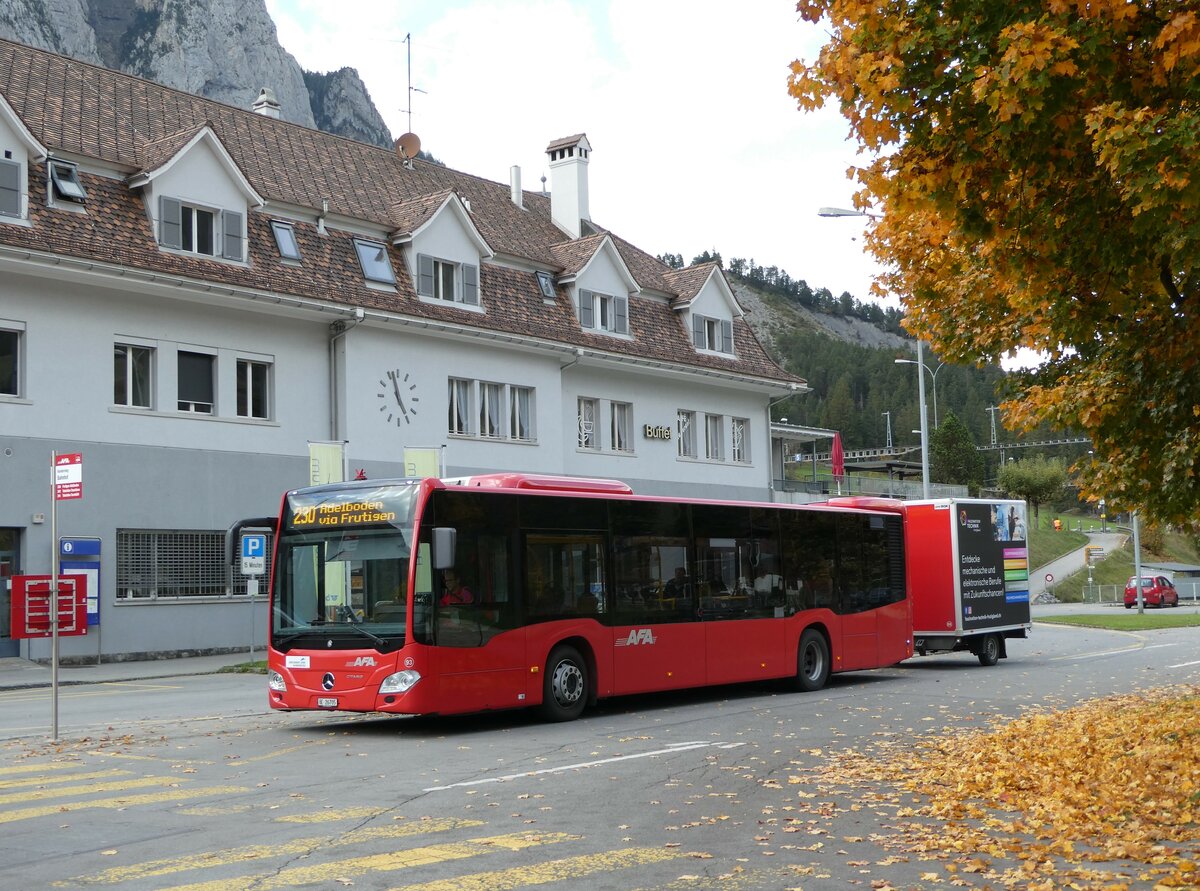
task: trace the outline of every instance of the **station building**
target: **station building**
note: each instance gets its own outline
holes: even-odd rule
[[[0,577],[0,655],[48,659],[49,643],[12,639],[8,604],[10,576],[50,573],[51,554],[88,563],[93,581],[88,635],[61,640],[64,663],[228,651],[265,638],[264,589],[256,599],[224,556],[224,531],[237,519],[275,513],[283,491],[312,482],[319,444],[337,443],[345,472],[377,477],[411,475],[432,454],[445,476],[514,471],[619,478],[641,493],[771,501],[782,464],[783,442],[772,440],[770,404],[808,388],[764,353],[718,265],[671,269],[590,217],[588,183],[592,146],[583,133],[548,143],[549,193],[522,190],[518,168],[504,184],[283,121],[268,89],[250,110],[235,108],[16,43],[0,40]],[[51,542],[51,455],[82,454],[82,497],[57,502],[57,544]]]

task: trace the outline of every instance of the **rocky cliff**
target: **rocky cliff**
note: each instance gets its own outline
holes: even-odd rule
[[[263,0],[5,0],[0,6],[0,36],[122,71],[230,105],[249,108],[263,86],[273,89],[284,119],[367,143],[390,147],[393,140],[356,71],[347,67],[331,74],[308,74],[279,43],[277,33]]]

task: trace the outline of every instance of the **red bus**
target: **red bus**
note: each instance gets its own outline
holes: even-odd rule
[[[286,492],[277,524],[271,579],[269,698],[272,708],[440,715],[537,706],[548,720],[573,720],[591,702],[611,696],[790,677],[799,690],[819,690],[831,673],[892,665],[913,655],[911,607],[906,595],[902,517],[898,510],[717,502],[638,496],[618,481],[497,473],[455,480],[419,479],[353,481]]]

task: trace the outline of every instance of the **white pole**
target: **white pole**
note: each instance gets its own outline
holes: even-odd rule
[[[1140,542],[1138,513],[1135,509],[1131,514],[1131,523],[1133,531],[1134,549],[1135,586],[1138,614],[1144,614],[1144,604],[1142,582],[1142,574],[1140,556]]]
[[[917,345],[917,359],[919,392],[920,422],[922,473],[922,495],[924,499],[930,499],[929,459],[928,444],[928,426],[926,400],[924,380],[923,347],[922,341],[918,338]]]
[[[57,552],[57,452],[52,450],[50,494],[51,498],[50,525],[51,588],[50,597],[51,655],[52,703],[52,720],[51,737],[52,741],[58,741],[59,645],[59,624],[58,619],[59,607],[58,588],[59,582]]]

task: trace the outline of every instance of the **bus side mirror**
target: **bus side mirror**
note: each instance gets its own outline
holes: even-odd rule
[[[432,532],[432,562],[434,570],[442,570],[453,567],[455,563],[456,541],[457,530],[452,527],[433,527]]]

